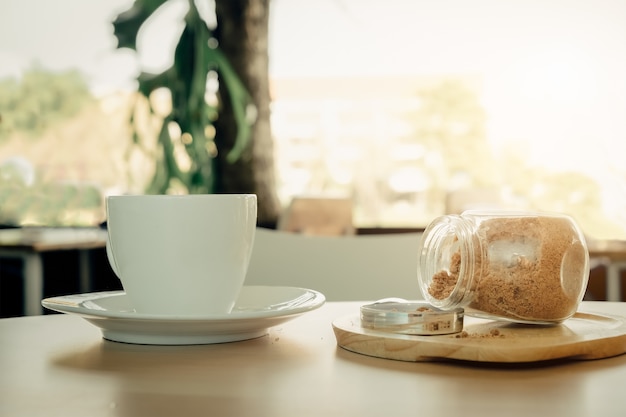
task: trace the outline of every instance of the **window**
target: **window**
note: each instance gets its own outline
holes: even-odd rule
[[[306,147],[318,146],[319,152],[308,152],[308,166],[318,167],[318,172],[297,176],[300,189],[290,188],[289,192],[343,192],[354,196],[358,204],[357,221],[369,225],[423,225],[435,215],[476,204],[567,212],[575,217],[588,235],[601,238],[626,238],[626,126],[621,122],[626,111],[626,4],[619,1],[584,2],[472,1],[321,1],[311,9],[306,1],[276,0],[273,5],[271,70],[275,88],[273,115],[282,178],[294,178],[288,170],[303,166],[301,160],[289,167],[288,161],[299,153],[289,153],[306,139]],[[302,128],[296,133],[285,127],[293,124]]]
[[[317,193],[351,195],[356,203],[355,218],[359,226],[423,226],[440,213],[475,204],[559,211],[573,215],[590,237],[626,239],[626,126],[623,122],[626,105],[626,3],[616,0],[593,2],[547,1],[448,0],[436,2],[421,0],[319,0],[272,0],[270,16],[270,68],[272,88],[272,127],[275,138],[279,194],[285,204],[293,195]],[[93,184],[103,194],[122,190],[139,191],[149,171],[141,154],[128,150],[127,108],[138,62],[130,53],[116,50],[110,20],[133,2],[129,0],[82,2],[78,0],[9,0],[0,16],[0,86],[33,70],[58,73],[79,70],[96,102],[85,104],[80,117],[46,130],[36,139],[20,136],[0,137],[0,161],[3,178],[18,175],[25,159],[38,179],[78,187],[70,195],[86,197]],[[168,36],[178,30],[165,20],[157,22],[163,41],[145,46],[140,64],[155,68],[167,65],[161,52],[169,47]],[[177,1],[169,8],[172,15],[183,12],[185,1]],[[91,222],[98,216],[93,210],[80,221]],[[7,202],[6,179],[0,193]]]

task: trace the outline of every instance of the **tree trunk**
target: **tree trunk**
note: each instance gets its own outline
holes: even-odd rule
[[[217,29],[215,33],[220,49],[225,55],[248,90],[256,107],[257,117],[252,129],[250,144],[236,163],[229,163],[225,157],[232,148],[236,132],[236,125],[227,94],[220,89],[221,110],[219,118],[215,124],[217,149],[221,150],[216,158],[217,182],[215,191],[219,193],[256,193],[258,200],[258,224],[263,225],[275,225],[280,211],[280,206],[276,191],[276,184],[274,168],[273,143],[270,122],[270,107],[268,53],[269,0],[216,0]]]

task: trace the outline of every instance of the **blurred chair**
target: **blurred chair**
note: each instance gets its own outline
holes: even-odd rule
[[[422,233],[408,233],[342,236],[311,236],[259,228],[256,234],[254,248],[246,280],[246,285],[269,285],[302,287],[317,290],[324,294],[329,301],[344,300],[372,301],[389,297],[399,297],[411,300],[423,299],[418,286],[417,274],[417,249]]]
[[[350,235],[355,233],[355,229],[353,223],[353,205],[352,200],[348,198],[320,197],[310,197],[298,196],[293,198],[290,204],[281,215],[278,221],[277,229],[279,230],[310,235]]]

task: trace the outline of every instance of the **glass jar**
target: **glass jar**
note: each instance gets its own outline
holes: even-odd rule
[[[463,307],[468,315],[526,323],[552,324],[564,321],[575,313],[586,289],[589,275],[589,256],[583,234],[572,218],[559,214],[520,212],[489,212],[467,211],[459,215],[448,215],[437,218],[428,226],[423,235],[418,252],[418,278],[423,294],[433,306],[444,309]]]

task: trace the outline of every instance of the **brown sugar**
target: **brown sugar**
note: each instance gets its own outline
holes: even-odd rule
[[[565,218],[545,216],[529,217],[491,218],[482,222],[476,232],[474,258],[466,260],[473,263],[473,277],[460,277],[462,256],[456,251],[451,257],[449,270],[443,270],[434,274],[428,289],[429,294],[436,299],[442,300],[450,296],[460,279],[469,280],[471,299],[466,308],[478,312],[523,321],[558,321],[570,317],[577,308],[585,278],[586,250],[569,220]]]
[[[449,297],[457,284],[459,271],[461,262],[461,256],[459,252],[455,252],[452,257],[450,265],[450,272],[444,270],[437,272],[433,278],[430,286],[428,290],[433,297],[437,299],[443,299]]]
[[[492,329],[487,333],[480,333],[476,332],[474,333],[470,333],[464,330],[453,337],[457,338],[464,338],[462,339],[469,338],[475,339],[498,338],[503,338],[506,336],[497,329]]]

